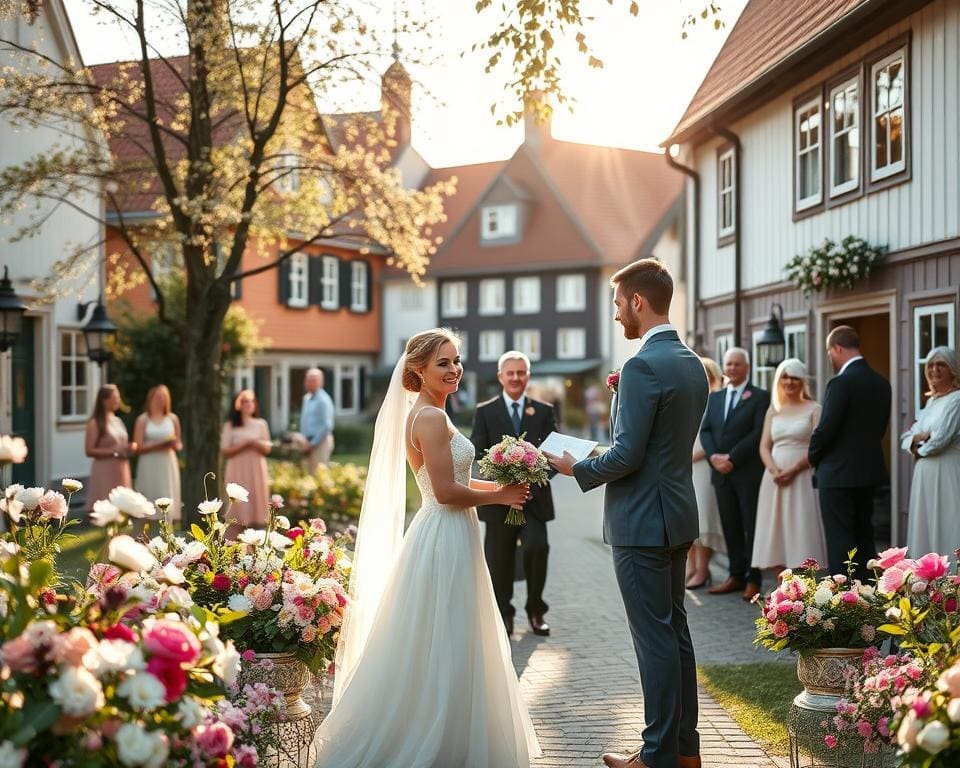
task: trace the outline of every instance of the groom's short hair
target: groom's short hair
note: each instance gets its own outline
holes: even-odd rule
[[[652,257],[637,260],[617,271],[610,279],[611,286],[615,288],[620,284],[626,297],[638,294],[647,300],[655,313],[662,316],[668,313],[673,293],[673,280],[666,266],[658,259]]]

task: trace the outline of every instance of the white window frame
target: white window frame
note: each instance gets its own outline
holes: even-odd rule
[[[717,214],[718,236],[722,238],[734,234],[736,227],[736,176],[735,149],[731,147],[718,155],[717,167],[718,179],[718,193]],[[729,200],[730,221],[728,225],[724,227],[724,200],[727,196]],[[725,163],[729,163],[729,185],[725,187],[723,179]]]
[[[505,335],[503,330],[484,330],[479,332],[478,345],[478,361],[497,361],[505,350]]]
[[[513,332],[513,348],[524,353],[532,361],[541,360],[542,352],[541,333],[539,329],[518,329]]]
[[[289,261],[287,305],[291,307],[302,308],[309,306],[309,259],[306,253],[296,253],[291,256]]]
[[[557,276],[556,292],[557,291],[556,311],[563,312],[582,311],[586,309],[586,276],[582,274],[566,274]]]
[[[511,239],[517,237],[519,229],[518,225],[519,213],[517,204],[484,206],[481,210],[481,240],[488,241]]]
[[[336,366],[336,372],[335,393],[336,411],[338,415],[351,415],[359,413],[360,391],[359,393],[360,379],[359,370],[360,366],[356,363],[338,363]],[[349,408],[344,405],[343,400],[343,384],[345,379],[349,379],[353,381],[354,396],[353,401],[353,406]]]
[[[786,325],[784,329],[785,345],[785,358],[795,357],[806,365],[808,358],[808,345],[809,339],[807,335],[807,327],[806,323],[795,323]],[[797,338],[802,334],[804,336],[802,348],[798,345]]]
[[[86,421],[92,408],[90,379],[93,372],[92,364],[87,357],[86,341],[81,329],[67,328],[59,328],[59,363],[58,367],[59,391],[57,406],[58,420],[64,422],[77,422]],[[64,384],[62,373],[64,362],[71,366],[72,384]],[[69,413],[63,410],[63,395],[69,392],[70,406]],[[85,384],[77,385],[78,370],[83,367]],[[78,396],[82,391],[84,400],[82,407],[78,407]],[[64,336],[70,337],[70,349],[65,349]]]
[[[728,333],[718,334],[715,338],[715,345],[716,361],[723,370],[723,360],[727,350],[734,346],[733,341],[733,336],[732,332],[726,332]]]
[[[480,281],[479,286],[479,303],[478,314],[482,316],[488,316],[501,315],[505,314],[505,280],[501,278],[494,279],[485,279]],[[491,303],[491,298],[496,300]]]
[[[857,189],[860,183],[861,126],[860,127],[861,89],[860,76],[858,74],[832,87],[828,94],[828,118],[824,121],[829,123],[829,193],[832,198]],[[838,142],[847,142],[854,160],[852,178],[840,184],[834,184]],[[852,123],[844,126],[840,131],[836,131],[836,97],[842,95],[844,108],[851,96],[856,100]]]
[[[764,332],[763,328],[752,332],[751,366],[750,369],[750,381],[753,385],[770,391],[776,367],[774,366],[763,366],[759,365],[758,360],[759,360],[757,342]],[[721,359],[721,371],[723,368],[723,364]]]
[[[254,390],[254,367],[249,366],[240,366],[235,370],[234,379],[234,392],[238,392],[247,389]],[[269,404],[261,404],[265,406]]]
[[[441,290],[441,314],[445,317],[464,317],[467,313],[467,283],[464,281],[452,281],[450,282],[443,282]]]
[[[905,45],[872,64],[870,68],[870,175],[871,181],[878,181],[904,171],[906,167],[906,157],[908,149],[909,135],[907,120],[907,90],[908,84],[907,49]],[[888,105],[887,109],[879,111],[876,91],[877,75],[881,71],[900,59],[903,85],[899,107],[902,114],[901,156],[899,160],[878,168],[876,164],[877,118],[886,113],[888,160],[890,147],[889,138],[890,126],[889,115],[893,110]]]
[[[946,345],[952,349],[956,349],[956,321],[955,306],[953,302],[918,306],[914,306],[913,317],[914,341],[913,352],[915,360],[914,369],[915,419],[925,402],[923,395],[927,388],[926,381],[922,371],[926,355],[920,355],[920,321],[922,317],[933,317],[939,314],[947,314],[947,337]],[[933,346],[938,346],[935,339]]]
[[[557,359],[584,359],[586,356],[586,332],[585,328],[580,327],[576,328],[559,328],[557,331]]]
[[[541,287],[540,278],[536,276],[516,277],[513,282],[513,314],[536,314],[540,312],[541,306]]]
[[[339,291],[340,263],[338,258],[334,256],[321,256],[321,297],[320,306],[327,310],[334,310],[339,308]]]
[[[369,298],[367,294],[369,264],[366,261],[360,260],[351,261],[351,311],[364,312],[369,309]]]
[[[417,311],[424,308],[425,289],[421,286],[413,284],[402,284],[399,288],[399,306],[402,311]]]
[[[795,210],[799,212],[820,204],[823,198],[823,107],[819,91],[816,96],[798,105],[794,111],[794,132]],[[816,191],[806,197],[801,197],[803,160],[809,155],[815,155],[815,167]],[[815,129],[803,129],[803,119],[806,115],[807,125],[816,117],[817,125]],[[806,147],[802,147],[801,139],[806,135],[808,142]],[[816,141],[810,141],[809,136],[816,130]]]
[[[300,158],[297,153],[286,148],[280,155],[279,159],[278,168],[280,174],[277,180],[277,187],[282,193],[289,194],[299,192],[301,187],[300,174]]]

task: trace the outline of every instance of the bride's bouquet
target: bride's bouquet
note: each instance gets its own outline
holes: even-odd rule
[[[524,483],[544,485],[548,482],[548,465],[545,455],[533,444],[523,439],[525,433],[518,437],[506,436],[500,442],[488,449],[479,461],[479,466],[482,476],[501,485],[520,484]],[[510,525],[522,525],[525,521],[522,508],[511,506],[504,521]]]

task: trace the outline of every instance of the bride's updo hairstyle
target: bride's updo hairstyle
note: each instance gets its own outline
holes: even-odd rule
[[[404,389],[413,392],[420,392],[422,384],[422,380],[418,371],[424,368],[432,361],[436,359],[439,348],[446,342],[450,342],[459,350],[460,340],[451,330],[444,328],[434,328],[417,334],[409,339],[406,345],[405,352],[406,358],[402,381]]]

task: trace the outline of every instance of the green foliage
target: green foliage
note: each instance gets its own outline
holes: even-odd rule
[[[335,526],[356,523],[359,518],[367,469],[353,464],[332,464],[318,467],[316,473],[311,475],[298,464],[290,462],[279,462],[271,466],[271,491],[280,495],[285,499],[286,509],[291,519],[299,521],[320,517]]]
[[[116,319],[118,332],[114,346],[114,360],[111,366],[112,379],[118,386],[124,399],[133,409],[126,417],[131,422],[144,405],[149,388],[162,383],[170,388],[174,410],[185,401],[186,360],[183,341],[176,330],[153,313],[135,312],[126,306]],[[225,317],[222,336],[222,349],[219,368],[212,372],[217,375],[216,385],[221,391],[229,392],[228,384],[237,366],[248,360],[263,347],[264,341],[259,334],[259,323],[251,318],[239,304],[232,304]],[[164,279],[163,284],[168,316],[182,323],[186,316],[186,292],[182,277]]]
[[[374,424],[370,422],[362,422],[344,423],[337,423],[334,431],[335,453],[360,453],[369,452],[372,445]]]
[[[852,235],[846,237],[838,244],[826,238],[820,246],[813,247],[805,254],[796,256],[785,265],[787,275],[806,295],[832,287],[851,288],[857,280],[868,277],[883,257],[884,248],[871,246],[861,238]]]

